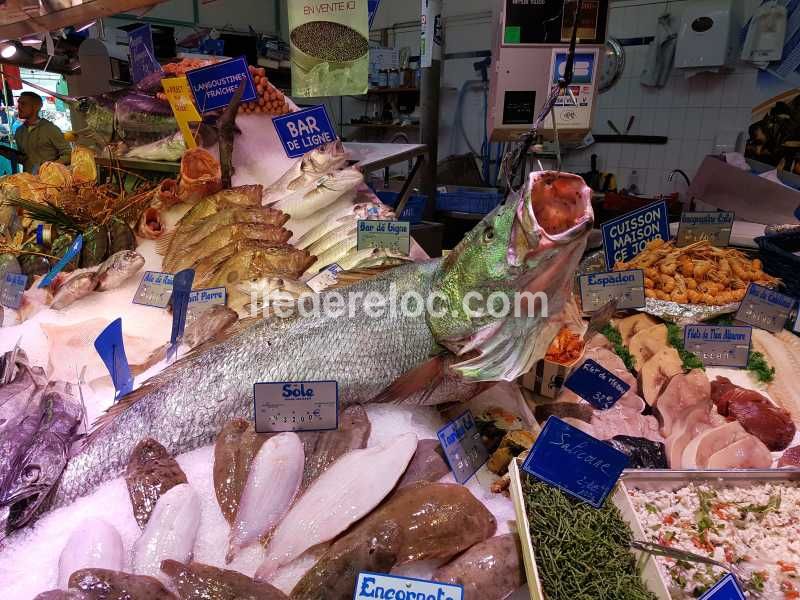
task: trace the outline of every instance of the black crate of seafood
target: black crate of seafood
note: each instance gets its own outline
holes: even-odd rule
[[[800,252],[800,227],[787,231],[777,232],[754,239],[760,250],[760,255],[766,272],[781,279],[788,292],[795,297],[800,297],[800,256],[794,253]]]

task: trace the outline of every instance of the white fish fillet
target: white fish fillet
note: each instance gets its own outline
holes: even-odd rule
[[[394,487],[406,469],[417,447],[417,436],[409,432],[384,444],[349,452],[340,458],[318,477],[295,504],[274,532],[267,549],[267,556],[255,575],[258,580],[269,580],[280,567],[295,559],[311,547],[330,540],[345,530],[352,524],[371,512]]]
[[[125,570],[125,552],[122,540],[118,531],[109,523],[102,519],[93,517],[85,520],[73,531],[64,548],[59,559],[58,588],[67,590],[70,575],[79,569],[92,568],[107,569],[117,571]]]
[[[133,550],[133,573],[154,577],[169,585],[169,578],[159,569],[163,560],[170,559],[186,563],[191,558],[200,521],[201,511],[200,500],[192,488],[187,484],[180,484],[170,489],[158,500],[150,518],[140,538],[135,542]]]
[[[775,377],[768,387],[768,392],[771,398],[780,406],[789,412],[795,425],[800,425],[800,387],[796,384],[800,376],[800,354],[792,350],[796,347],[793,343],[784,343],[782,334],[775,336],[770,333],[760,329],[754,328],[752,337],[754,349],[764,354],[770,366],[775,368]],[[793,336],[787,332],[786,336]]]
[[[231,531],[229,549],[225,562],[230,563],[240,550],[258,541],[261,536],[269,535],[288,510],[298,491],[303,478],[304,464],[304,445],[296,433],[282,433],[269,439],[261,448],[252,464]]]

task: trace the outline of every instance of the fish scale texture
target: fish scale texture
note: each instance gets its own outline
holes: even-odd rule
[[[352,315],[336,316],[322,313],[308,317],[263,320],[231,338],[173,367],[158,377],[160,384],[111,421],[68,463],[54,498],[53,506],[58,507],[90,492],[101,483],[118,475],[123,471],[133,448],[144,437],[156,438],[173,456],[212,442],[227,421],[236,417],[253,418],[253,384],[257,382],[303,381],[324,379],[338,381],[340,406],[366,402],[401,375],[425,361],[436,346],[423,315],[405,317],[399,309],[378,319],[366,315],[362,295]],[[398,302],[406,291],[414,291],[426,299],[438,261],[401,266],[384,276],[362,282],[344,291],[345,299],[357,292],[364,294],[376,292],[388,297],[391,283],[395,283]]]

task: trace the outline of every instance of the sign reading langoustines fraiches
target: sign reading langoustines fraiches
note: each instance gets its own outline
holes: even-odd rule
[[[555,417],[550,416],[535,443],[523,465],[523,469],[529,474],[597,508],[601,508],[629,461],[625,454]]]
[[[304,381],[302,382],[267,382],[254,384],[254,402],[255,430],[259,433],[266,433],[292,431],[316,431],[338,429],[338,385],[336,381]]]
[[[370,248],[385,249],[398,253],[408,255],[410,251],[410,233],[411,229],[410,222],[403,221],[359,220],[357,232],[357,247],[359,251]]]
[[[607,268],[611,270],[617,262],[627,262],[644,250],[648,243],[656,239],[670,240],[668,207],[665,201],[660,201],[626,214],[602,225],[603,242]]]
[[[747,600],[736,579],[730,573],[725,576],[703,595],[699,600]]]
[[[51,269],[47,274],[40,282],[38,286],[40,288],[47,287],[66,266],[68,264],[78,256],[82,248],[83,239],[81,234],[79,234],[62,257]]]
[[[16,310],[20,307],[25,288],[28,280],[28,276],[20,273],[6,273],[0,285],[0,305]]]
[[[747,293],[741,303],[735,317],[737,321],[775,333],[783,329],[796,302],[794,298],[759,285],[751,283],[747,289]]]
[[[735,368],[745,368],[748,364],[752,333],[752,327],[742,326],[687,325],[684,330],[684,345],[687,350],[693,353],[702,361],[705,366],[723,366]]]
[[[200,112],[203,113],[227,107],[240,85],[242,80],[246,82],[241,102],[256,100],[256,91],[245,57],[239,57],[188,71],[186,76],[195,99],[195,103]]]
[[[353,600],[380,600],[384,599],[403,600],[463,600],[463,586],[459,585],[399,576],[362,571],[357,577]]]
[[[137,83],[152,73],[162,70],[155,56],[151,25],[145,24],[129,32],[129,60],[131,75],[133,82]]]
[[[460,484],[466,483],[480,468],[489,458],[488,452],[482,440],[473,416],[469,409],[460,416],[447,424],[436,433],[441,444],[456,481]]]
[[[683,212],[676,238],[676,246],[681,247],[701,241],[707,241],[717,247],[724,247],[729,245],[735,216],[735,212],[712,211],[714,212]]]
[[[610,408],[630,389],[630,385],[610,372],[593,360],[587,358],[565,381],[563,385],[591,404],[598,410],[606,410]]]
[[[644,273],[641,269],[625,271],[597,273],[586,274],[579,277],[579,282],[582,310],[586,313],[591,313],[600,310],[613,299],[618,300],[617,309],[624,309],[641,308],[645,306]]]
[[[297,158],[318,147],[332,142],[337,139],[337,135],[324,105],[319,105],[295,112],[272,118],[273,124],[286,153],[288,158]]]

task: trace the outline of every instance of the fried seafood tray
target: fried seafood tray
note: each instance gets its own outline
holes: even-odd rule
[[[525,568],[530,596],[534,600],[547,600],[542,587],[538,571],[522,489],[522,461],[517,459],[512,461],[509,467],[511,482],[510,492],[516,515],[518,532],[520,537]],[[644,582],[659,600],[671,600],[667,584],[657,566],[653,556],[646,556],[637,550],[632,550],[638,564],[643,564],[641,575]],[[608,497],[618,508],[623,518],[631,528],[635,539],[644,539],[644,531],[635,514],[634,508],[624,485],[618,485],[613,494]]]

